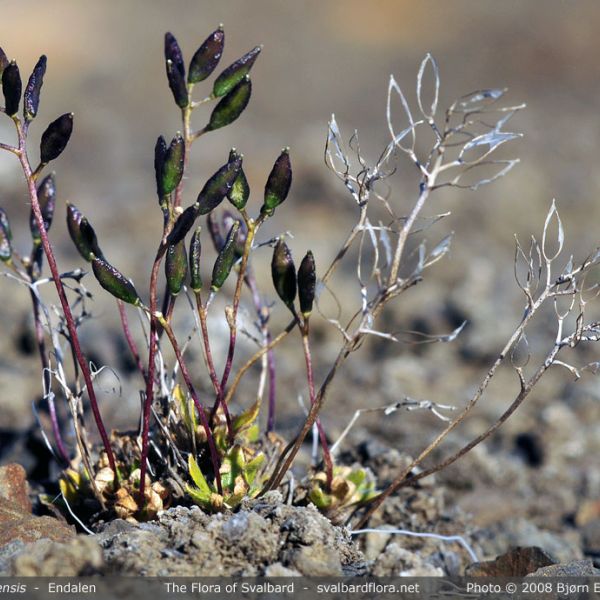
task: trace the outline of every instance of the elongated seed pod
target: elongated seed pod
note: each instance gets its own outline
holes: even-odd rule
[[[12,234],[7,215],[4,209],[0,208],[0,261],[7,262],[12,258]]]
[[[162,187],[163,195],[167,195],[173,192],[177,187],[183,175],[185,154],[185,143],[181,134],[178,132],[171,142],[164,158],[162,181]]]
[[[184,239],[188,232],[190,231],[199,215],[198,209],[196,205],[192,205],[184,210],[175,223],[167,239],[168,245],[173,245],[177,244]]]
[[[217,66],[221,58],[224,46],[225,36],[222,25],[219,28],[210,34],[198,49],[192,58],[190,62],[188,77],[188,82],[194,84],[202,81],[211,75]]]
[[[257,46],[244,55],[229,66],[218,76],[213,85],[213,96],[218,97],[225,96],[247,75],[254,64],[258,56],[262,49],[262,46]]]
[[[213,268],[211,284],[211,290],[215,292],[219,290],[225,282],[231,271],[236,259],[235,242],[240,223],[236,221],[232,226],[228,234],[223,247],[218,255]]]
[[[37,196],[44,223],[45,230],[48,231],[51,225],[53,219],[56,203],[56,190],[54,174],[50,174],[43,179],[37,189]],[[41,242],[41,236],[35,216],[32,209],[30,213],[30,229],[34,242]]]
[[[174,296],[178,295],[183,287],[188,271],[187,254],[183,239],[175,245],[168,247],[165,259],[165,274],[169,291]]]
[[[250,188],[243,168],[240,168],[240,171],[227,197],[233,206],[240,210],[244,209],[248,201],[250,194]]]
[[[5,103],[5,111],[8,116],[13,116],[18,112],[22,89],[22,83],[18,66],[15,61],[11,61],[4,69],[2,75],[2,86]]]
[[[196,228],[190,242],[189,256],[190,286],[195,293],[201,291],[202,287],[202,281],[200,265],[201,259],[201,228],[200,226]]]
[[[207,225],[212,242],[216,252],[219,253],[224,245],[225,241],[222,235],[220,225],[213,212],[211,212],[206,216]]]
[[[293,306],[297,291],[296,280],[296,271],[291,252],[286,243],[280,238],[276,244],[274,249],[271,266],[272,279],[275,288],[279,296],[292,312],[294,311]]]
[[[161,203],[164,195],[163,190],[163,173],[165,160],[167,152],[167,146],[163,135],[159,136],[155,145],[154,156],[154,164],[157,195]]]
[[[165,35],[164,53],[166,64],[167,79],[177,105],[181,108],[186,107],[189,103],[188,93],[185,78],[185,67],[181,50],[175,37],[169,31]]]
[[[305,319],[311,314],[315,297],[316,281],[316,268],[313,253],[309,250],[303,259],[298,270],[297,278],[298,284],[298,291],[301,313]]]
[[[200,215],[207,214],[217,207],[227,195],[231,189],[237,177],[242,166],[242,157],[236,154],[236,158],[222,166],[206,183],[198,196],[196,204]]]
[[[252,90],[252,86],[250,78],[247,74],[227,95],[223,97],[214,109],[210,117],[209,122],[205,129],[207,131],[213,131],[226,126],[232,123],[242,114],[249,102]]]
[[[40,146],[40,159],[42,163],[47,163],[57,158],[63,152],[67,145],[71,135],[73,127],[73,113],[65,113],[49,125],[42,135]]]
[[[1,76],[4,70],[10,63],[5,53],[1,47],[0,48],[0,76]]]
[[[92,267],[95,277],[103,288],[116,298],[128,303],[135,305],[140,305],[141,301],[133,284],[118,270],[103,259],[96,256],[92,261]]]
[[[43,54],[36,64],[28,81],[24,94],[24,118],[28,121],[32,120],[37,114],[39,106],[40,94],[47,63],[47,57]]]
[[[276,160],[267,180],[264,193],[264,203],[261,209],[261,213],[271,216],[276,208],[285,200],[290,190],[292,179],[292,172],[289,154],[289,148],[284,148]]]
[[[235,240],[235,248],[236,258],[239,258],[243,255],[245,243],[247,236],[247,229],[243,220],[237,219],[228,211],[224,211],[222,219],[222,223],[224,231],[230,231],[234,223],[238,221],[239,226]]]
[[[82,214],[74,205],[67,203],[67,225],[70,236],[75,246],[80,254],[87,262],[91,262],[94,257],[102,257],[102,253],[99,247],[96,235],[93,229],[86,219]]]

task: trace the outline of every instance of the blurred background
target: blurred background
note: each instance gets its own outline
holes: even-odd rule
[[[255,209],[259,206],[266,177],[282,146],[291,146],[294,175],[292,194],[263,235],[289,230],[297,262],[310,245],[320,265],[327,265],[356,218],[356,206],[322,161],[328,121],[333,112],[346,139],[357,128],[364,157],[373,162],[388,141],[385,107],[388,78],[392,73],[414,106],[416,74],[423,56],[430,51],[438,61],[441,77],[440,108],[444,108],[459,96],[484,87],[508,88],[507,104],[528,103],[507,128],[525,134],[505,151],[522,162],[505,178],[476,192],[441,191],[435,195],[427,214],[453,212],[431,233],[434,240],[456,231],[451,255],[430,270],[426,282],[400,299],[384,318],[388,330],[424,328],[432,333],[448,333],[465,318],[469,325],[455,346],[408,347],[371,342],[342,373],[323,417],[334,439],[356,408],[392,402],[406,395],[461,406],[521,316],[522,300],[513,278],[514,238],[540,234],[551,201],[555,197],[565,227],[568,252],[582,258],[598,244],[600,173],[597,162],[600,134],[599,4],[594,1],[535,1],[425,0],[230,1],[180,0],[176,2],[55,0],[47,2],[1,0],[0,45],[26,78],[41,52],[49,55],[40,113],[30,132],[33,141],[59,113],[75,112],[75,132],[66,152],[53,164],[61,201],[51,234],[64,270],[82,266],[64,226],[64,201],[74,202],[94,225],[107,256],[144,291],[162,224],[154,193],[153,148],[158,134],[171,139],[181,123],[166,81],[162,54],[164,31],[171,31],[178,39],[187,60],[219,22],[226,27],[225,66],[258,43],[265,47],[253,70],[253,95],[248,108],[236,124],[206,137],[193,148],[183,205],[193,202],[204,181],[223,163],[232,145],[243,151]],[[600,475],[592,469],[600,438],[597,382],[589,376],[574,388],[565,385],[569,372],[548,380],[499,435],[461,466],[448,470],[465,508],[486,517],[499,510],[543,515],[551,504],[557,515],[557,528],[578,506],[577,495],[600,496]],[[4,432],[26,430],[32,423],[30,404],[40,393],[40,373],[31,345],[27,290],[4,278],[0,282],[0,405],[0,425]],[[97,317],[82,328],[83,341],[92,359],[117,369],[124,392],[120,394],[116,378],[107,377],[103,412],[113,428],[136,425],[139,381],[127,371],[114,303],[100,292],[90,309]],[[443,425],[430,414],[399,413],[393,418],[365,417],[353,432],[355,439],[375,438],[413,454]],[[283,407],[278,420],[284,433],[297,426],[301,415],[295,397],[303,392],[302,361],[298,340],[289,340],[281,350],[278,393]],[[27,249],[29,207],[18,164],[12,155],[0,154],[0,204],[10,213],[17,244]],[[480,411],[446,447],[450,449],[499,414],[515,390],[514,374],[505,373]],[[319,377],[323,377],[340,338],[324,320],[314,328]],[[404,167],[392,182],[391,201],[400,213],[414,202],[417,182],[411,169]],[[357,300],[351,265],[336,283],[341,302]],[[15,137],[9,119],[0,119],[0,139],[7,143]],[[558,476],[567,478],[558,500],[547,488]],[[17,452],[5,436],[3,461]],[[287,317],[279,307],[273,316],[274,328]],[[200,128],[208,115],[198,110],[193,122]],[[263,271],[268,274],[269,252],[265,250]],[[494,502],[480,502],[487,489]],[[266,294],[274,296],[266,278]]]

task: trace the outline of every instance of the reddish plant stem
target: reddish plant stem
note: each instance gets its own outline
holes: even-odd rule
[[[117,303],[124,335],[138,370],[144,379],[146,381],[146,373],[142,363],[139,351],[131,332],[125,306],[123,301],[117,299]]]
[[[307,378],[308,382],[311,407],[315,404],[316,398],[312,360],[309,342],[309,330],[308,321],[305,321],[302,331],[302,340],[307,372]],[[321,423],[320,419],[316,419],[316,424],[318,431],[322,449],[323,459],[325,466],[327,491],[330,491],[333,478],[333,463],[331,455],[324,430]]]
[[[51,245],[46,231],[38,200],[35,182],[25,147],[26,137],[19,122],[15,118],[19,140],[19,158],[27,184],[33,213],[39,230],[42,244],[60,301],[70,338],[70,343],[84,378],[93,414],[110,466],[115,476],[115,482],[119,480],[114,455],[111,448],[110,443],[100,412],[94,389],[90,370],[81,349],[75,323],[59,272]]]
[[[207,324],[207,312],[205,307],[203,306],[200,292],[195,293],[197,307],[201,329],[204,348],[209,375],[217,396],[221,395],[221,389],[219,380],[216,371],[213,360]]]

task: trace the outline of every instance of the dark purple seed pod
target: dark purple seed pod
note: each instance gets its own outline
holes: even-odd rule
[[[190,62],[188,77],[188,83],[193,84],[199,83],[210,76],[217,66],[221,58],[224,46],[225,36],[222,25],[219,28],[209,35],[195,53]]]
[[[228,94],[221,99],[211,114],[208,125],[205,128],[206,131],[213,131],[226,126],[232,123],[242,114],[249,102],[252,90],[252,86],[250,78],[247,74]]]
[[[212,212],[207,215],[206,222],[207,220],[207,225],[211,239],[216,252],[219,253],[224,245],[225,241],[221,233],[220,225],[214,215],[214,212]]]
[[[0,261],[6,262],[10,261],[12,254],[12,234],[7,215],[4,209],[0,208]]]
[[[26,121],[32,120],[37,114],[39,106],[40,95],[47,63],[47,57],[42,55],[35,66],[30,77],[24,93],[24,117]]]
[[[271,266],[272,279],[276,290],[279,296],[292,312],[294,312],[294,301],[296,297],[297,290],[296,281],[296,271],[291,252],[286,243],[280,238],[276,244],[274,249]]]
[[[82,214],[74,205],[67,203],[67,225],[70,236],[80,254],[87,262],[91,262],[95,256],[102,257],[102,253],[99,247],[96,235],[93,229],[86,219]]]
[[[164,195],[163,192],[163,172],[165,159],[167,152],[167,146],[163,135],[159,136],[155,145],[154,158],[154,165],[156,182],[157,194],[161,202]]]
[[[192,205],[184,210],[180,215],[174,225],[167,239],[167,243],[170,245],[174,245],[182,241],[193,226],[199,214],[196,205]]]
[[[0,48],[0,76],[1,76],[4,70],[10,63],[5,53],[1,47]]]
[[[211,283],[211,290],[214,292],[218,291],[226,281],[236,260],[235,243],[240,223],[236,221],[232,226],[228,234],[223,247],[218,255],[213,268]]]
[[[103,259],[95,256],[92,261],[92,267],[95,277],[103,288],[116,298],[128,303],[139,306],[142,304],[138,294],[133,284],[118,270]]]
[[[165,259],[165,274],[169,291],[174,296],[178,295],[184,285],[188,271],[188,265],[186,248],[183,240],[175,245],[168,247]]]
[[[65,113],[49,125],[42,135],[40,146],[40,159],[42,163],[47,163],[57,158],[65,149],[72,133],[73,125],[73,113]]]
[[[12,240],[12,233],[8,217],[6,211],[0,207],[0,229],[2,229],[4,233],[11,242]]]
[[[225,96],[241,81],[245,78],[254,64],[258,56],[262,49],[262,46],[257,46],[226,68],[216,79],[213,86],[213,96],[218,97]]]
[[[187,87],[185,77],[185,67],[181,50],[176,39],[171,33],[167,32],[165,36],[164,52],[166,63],[166,69],[169,86],[172,92],[177,105],[181,108],[185,108],[189,103]]]
[[[237,219],[228,211],[224,211],[222,218],[222,223],[224,231],[230,231],[234,223],[238,222],[238,229],[235,241],[235,249],[236,257],[239,258],[243,255],[245,243],[247,236],[247,229],[243,220]]]
[[[200,292],[202,288],[202,281],[200,264],[201,260],[201,228],[200,226],[196,228],[190,242],[189,256],[190,286],[194,292]]]
[[[228,162],[223,166],[206,182],[197,199],[196,205],[201,216],[209,213],[220,204],[230,191],[239,173],[242,166],[242,158],[239,154],[234,159]]]
[[[50,174],[43,179],[37,189],[37,196],[44,223],[45,230],[48,231],[52,222],[56,204],[56,190],[54,174]],[[41,236],[35,216],[32,209],[30,216],[30,229],[34,242],[41,242]]]
[[[163,196],[171,194],[177,187],[180,182],[183,175],[185,158],[185,143],[181,134],[178,132],[171,142],[169,147],[164,157],[162,177],[162,188]]]
[[[308,318],[312,311],[316,287],[316,268],[313,253],[309,250],[303,259],[298,270],[297,278],[298,284],[298,292],[301,312],[304,318]]]
[[[18,112],[22,89],[22,83],[18,66],[15,61],[11,61],[4,69],[2,73],[2,86],[5,103],[5,111],[8,116],[14,116]]]
[[[292,172],[289,154],[289,148],[285,148],[278,157],[269,175],[265,186],[264,199],[264,203],[261,209],[261,213],[271,216],[276,208],[285,200],[290,190],[292,179]]]

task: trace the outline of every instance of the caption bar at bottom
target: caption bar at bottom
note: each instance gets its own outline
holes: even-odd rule
[[[61,578],[0,578],[0,598],[27,600],[52,600],[67,598],[91,600],[149,600],[172,600],[185,599],[222,600],[226,598],[255,600],[273,598],[284,598],[292,600],[374,599],[458,598],[523,599],[553,598],[562,599],[600,599],[600,578],[534,578],[512,579],[482,578],[317,578],[304,577],[282,578],[158,578],[109,576],[105,577]]]

